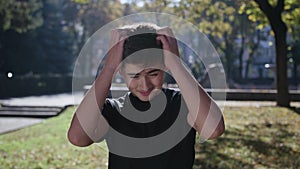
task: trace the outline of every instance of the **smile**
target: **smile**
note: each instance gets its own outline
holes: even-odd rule
[[[146,91],[145,92],[143,91],[138,92],[143,96],[149,96],[152,90],[150,90]]]

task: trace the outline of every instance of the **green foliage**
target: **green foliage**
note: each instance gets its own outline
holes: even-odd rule
[[[228,76],[228,78],[234,78],[234,69],[239,66],[232,63],[236,63],[237,58],[243,56],[240,54],[244,49],[243,44],[239,45],[235,45],[235,40],[243,38],[252,34],[251,29],[254,25],[249,24],[247,18],[237,12],[239,4],[237,1],[232,1],[228,0],[224,1],[212,0],[199,0],[195,1],[189,0],[181,0],[178,5],[175,5],[174,8],[175,13],[180,15],[198,27],[201,32],[205,33],[212,42],[217,50],[221,56],[221,58]],[[240,68],[238,78],[241,78],[241,70]]]
[[[84,44],[90,36],[94,33],[104,25],[111,21],[119,18],[123,16],[124,7],[118,0],[106,1],[108,0],[103,1],[81,0],[66,0],[64,4],[64,12],[65,20],[67,23],[65,29],[69,32],[74,36],[74,52],[77,56]]]
[[[91,2],[91,0],[73,0],[71,1],[79,4],[87,4]]]
[[[15,0],[1,0],[0,3],[0,29],[7,30],[12,29],[10,30],[14,30],[17,32],[22,33],[35,29],[39,27],[43,24],[43,20],[41,11],[40,10],[42,7],[42,1],[40,0],[29,0],[25,1]]]
[[[44,51],[40,53],[40,57],[44,57],[48,64],[48,72],[58,74],[67,74],[72,72],[73,66],[72,66],[75,59],[73,48],[74,48],[74,37],[72,33],[67,30],[68,24],[65,20],[64,11],[63,1],[57,1],[49,0],[43,2],[44,6],[42,10],[43,13],[46,14],[44,18],[44,24],[40,28],[35,31],[39,40],[39,44],[36,46],[40,46]]]
[[[297,0],[285,0],[284,9],[282,16],[284,22],[287,24],[289,33],[293,33],[295,31],[299,32],[300,16],[300,6]],[[241,5],[239,11],[240,14],[245,13],[248,15],[249,20],[253,21],[258,23],[258,28],[261,29],[269,25],[267,18],[264,13],[260,10],[257,4],[254,0],[250,0],[252,1],[241,1]],[[278,0],[268,0],[268,1],[273,8],[277,5]]]
[[[252,0],[253,1],[242,1],[242,3],[239,9],[239,14],[245,14],[247,15],[249,20],[257,24],[257,29],[259,29],[260,30],[269,25],[269,23],[266,17],[263,13],[259,8],[257,4]]]
[[[235,15],[234,17],[235,9],[233,5],[232,7],[232,3],[227,3],[222,1],[208,0],[204,0],[200,1],[181,1],[180,5],[175,7],[175,9],[176,13],[184,15],[182,16],[187,19],[193,23],[198,26],[203,33],[221,38],[225,33],[230,34],[232,30],[232,26],[231,24],[234,20]],[[179,12],[182,11],[184,12]]]
[[[174,1],[170,0],[130,0],[133,3],[121,4],[119,0],[104,1],[84,0],[44,0],[0,0],[0,54],[5,57],[0,62],[1,71],[5,71],[19,67],[26,73],[30,72],[29,67],[34,67],[33,73],[37,69],[44,69],[50,72],[68,72],[72,66],[64,66],[73,64],[74,57],[78,54],[81,48],[90,36],[102,26],[111,21],[134,12],[143,12],[147,11],[171,13],[183,18],[191,22],[199,28],[203,33],[207,34],[221,56],[225,68],[228,75],[233,74],[238,66],[239,58],[243,48],[250,50],[250,55],[255,52],[255,36],[255,30],[263,28],[269,24],[268,20],[258,7],[254,0],[249,1],[241,0],[178,0]],[[285,0],[285,5],[283,15],[283,20],[288,26],[288,30],[293,40],[289,46],[293,46],[299,38],[300,28],[300,8],[297,0]],[[11,33],[6,32],[11,30],[24,34],[24,37],[18,37],[22,43],[18,42],[18,38],[9,40]],[[243,38],[246,39],[243,44],[235,44],[235,40]],[[57,64],[60,66],[52,66],[48,67],[43,64],[36,64],[47,62],[53,65]],[[272,6],[277,5],[277,0],[270,0]],[[16,65],[17,61],[30,66]],[[12,40],[14,40],[17,47],[14,47]],[[50,8],[49,4],[57,4]],[[24,45],[24,42],[29,42],[31,39],[30,43]]]
[[[123,7],[119,1],[101,1],[81,0],[73,0],[73,2],[68,2],[68,5],[74,9],[76,11],[72,14],[78,19],[72,21],[77,22],[83,26],[85,33],[89,36],[105,24],[113,20],[123,16]],[[76,3],[74,7],[74,4],[71,3]]]
[[[122,4],[112,1],[78,1],[74,2],[70,0],[47,0],[43,1],[39,0],[28,0],[24,1],[16,0],[4,0],[0,2],[0,54],[3,58],[0,62],[0,74],[4,73],[8,71],[13,71],[16,75],[33,74],[66,74],[72,71],[74,60],[86,40],[98,29],[103,25],[114,19],[122,16]],[[75,27],[79,26],[83,27],[82,31]],[[21,65],[16,63],[22,63]]]
[[[43,14],[43,24],[37,28],[29,27],[11,27],[7,30],[0,31],[0,54],[2,58],[0,62],[0,72],[3,73],[10,71],[14,72],[18,76],[27,75],[31,76],[35,74],[66,74],[71,72],[73,63],[75,56],[72,50],[74,46],[72,38],[69,32],[64,29],[66,26],[63,11],[63,1],[43,1],[43,7],[38,12]],[[19,12],[20,14],[22,10],[18,8]]]
[[[246,64],[250,64],[253,55],[257,49],[259,35],[256,30],[261,30],[270,24],[266,16],[260,9],[254,0],[249,1],[239,0],[235,1],[229,0],[219,1],[221,0],[192,0],[168,1],[170,0],[148,1],[144,0],[145,6],[147,6],[141,9],[147,9],[151,11],[173,13],[180,16],[184,19],[188,20],[199,28],[201,32],[205,33],[212,42],[221,56],[221,58],[228,76],[228,78],[242,78],[242,69],[248,69],[249,65],[244,68],[242,63],[243,61],[242,57],[243,51],[247,49],[250,53],[249,59]],[[300,31],[299,26],[300,19],[299,12],[299,6],[296,2],[296,0],[285,0],[285,10],[283,14],[283,19],[288,25],[288,29],[292,36],[293,40],[298,40]],[[271,6],[275,8],[277,4],[277,0],[269,0]],[[241,40],[240,44],[234,43],[237,39]],[[235,75],[236,69],[239,69],[237,76]],[[271,30],[270,34],[274,34]]]

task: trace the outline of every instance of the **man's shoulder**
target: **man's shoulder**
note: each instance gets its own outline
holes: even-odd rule
[[[177,88],[163,88],[162,90],[166,95],[168,97],[174,97],[181,96],[180,90]]]

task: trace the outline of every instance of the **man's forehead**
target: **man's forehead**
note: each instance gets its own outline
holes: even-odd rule
[[[154,65],[148,66],[150,65],[134,64],[125,64],[125,65],[124,69],[126,73],[135,74],[143,72],[147,73],[150,72],[162,70],[163,68],[162,66],[157,64],[158,65]]]
[[[140,64],[132,64],[129,63],[125,64],[124,68],[125,72],[129,72],[138,73],[143,71],[147,72],[158,69],[162,70],[163,69],[163,65],[159,64],[146,65]]]

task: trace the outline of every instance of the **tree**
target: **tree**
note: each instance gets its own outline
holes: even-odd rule
[[[294,82],[297,82],[298,73],[297,69],[298,71],[298,65],[300,65],[300,51],[299,47],[300,45],[300,41],[298,40],[296,40],[292,45],[288,55],[290,61],[290,59],[292,59],[293,69],[293,78]]]
[[[94,33],[100,28],[107,23],[115,19],[122,17],[124,9],[123,5],[117,0],[106,1],[96,0],[66,0],[64,4],[64,14],[69,25],[70,32],[72,29],[74,33],[78,35],[78,46],[80,50],[86,40]],[[80,27],[80,30],[77,28]]]
[[[32,61],[37,60],[38,62],[42,59],[35,56],[37,52],[35,47],[33,44],[36,42],[34,30],[42,25],[43,21],[41,9],[43,4],[41,0],[29,0],[25,1],[17,0],[1,0],[0,3],[0,57],[1,55],[0,64],[0,72],[4,73],[8,71],[12,71],[17,74],[22,74],[25,72],[30,72],[29,67],[31,66],[35,69],[39,69],[42,64],[36,65],[31,65]],[[17,63],[23,63],[19,65]],[[28,63],[30,64],[23,64]]]
[[[224,65],[225,71],[226,69],[227,78],[232,79],[239,79],[243,78],[242,73],[243,68],[243,64],[242,55],[244,51],[246,42],[246,37],[250,33],[253,26],[248,20],[246,16],[237,12],[240,4],[236,1],[224,0],[226,1],[212,0],[193,1],[191,0],[181,0],[179,4],[175,6],[175,13],[181,16],[191,22],[198,27],[199,27],[200,31],[206,34],[215,46],[218,51],[222,57],[221,58]],[[241,39],[241,45],[237,45],[235,42],[236,39]]]
[[[244,60],[242,58],[244,51],[247,48],[246,43],[255,38],[248,38],[249,35],[254,36],[256,35],[254,28],[255,24],[254,24],[248,20],[247,15],[237,13],[241,2],[228,0],[223,1],[215,0],[203,0],[199,1],[187,0],[176,1],[164,0],[159,0],[155,1],[151,0],[141,0],[138,2],[143,2],[144,6],[140,10],[159,12],[173,13],[189,21],[199,28],[201,32],[205,33],[214,45],[221,56],[222,61],[227,74],[227,78],[235,80],[244,78],[242,73],[245,68]],[[236,39],[241,39],[241,42],[237,43]],[[256,48],[252,48],[253,53]]]
[[[291,33],[297,23],[299,26],[300,10],[299,6],[295,0],[254,0],[252,1],[242,1],[245,3],[241,7],[249,16],[250,19],[255,22],[259,21],[258,27],[264,27],[269,23],[273,31],[275,37],[276,57],[276,71],[277,93],[277,106],[290,107],[290,102],[288,86],[287,71],[287,35],[288,29]]]
[[[285,23],[283,21],[281,16],[284,10],[284,0],[278,0],[277,4],[274,8],[267,0],[255,0],[255,1],[259,6],[259,7],[264,13],[267,17],[270,23],[271,27],[274,32],[275,36],[276,56],[276,68],[277,72],[276,74],[277,90],[278,94],[277,97],[277,105],[280,106],[289,107],[290,105],[290,101],[288,89],[287,68],[287,44],[286,40],[287,34],[287,27]]]
[[[73,34],[74,38],[75,46],[74,44],[75,55],[78,55],[84,45],[92,35],[94,33],[103,26],[108,23],[123,16],[124,12],[129,12],[130,9],[127,8],[128,11],[124,11],[124,7],[119,0],[104,1],[98,0],[65,0],[63,5],[64,11],[65,20],[67,24],[66,29]],[[99,50],[94,47],[89,46],[94,49],[88,49],[89,53],[85,55],[85,58],[80,58],[77,60],[77,64],[80,65],[78,70],[78,75],[87,76],[94,76],[91,72],[91,67],[96,66],[94,61],[92,61],[93,57],[99,54]],[[98,46],[108,42],[99,41]]]
[[[23,33],[41,26],[43,22],[43,20],[41,14],[42,1],[40,0],[29,0],[25,1],[19,0],[1,0],[0,3],[0,29],[4,30],[13,30],[19,33]]]
[[[0,72],[12,71],[18,75],[48,74],[55,73],[63,74],[70,73],[74,58],[72,51],[72,42],[71,37],[68,32],[65,31],[65,20],[62,11],[62,1],[51,1],[47,0],[43,1],[37,0],[29,0],[25,1],[17,0],[7,1],[5,0],[0,2],[0,14],[1,25],[0,32],[0,53],[1,57],[0,64]]]
[[[67,74],[72,72],[73,65],[75,58],[75,54],[73,50],[73,37],[71,33],[67,29],[67,24],[65,18],[63,14],[63,1],[44,0],[43,4],[44,4],[42,9],[43,13],[44,24],[36,30],[40,44],[36,44],[43,50],[40,50],[40,57],[44,57],[47,63],[47,73],[62,74]]]

